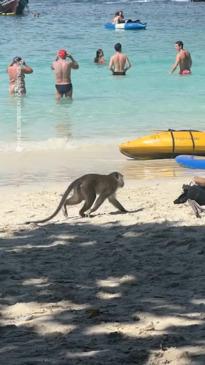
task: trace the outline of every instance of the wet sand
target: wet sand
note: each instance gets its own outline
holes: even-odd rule
[[[72,180],[84,174],[92,172],[106,174],[115,171],[120,171],[128,180],[169,178],[174,177],[186,177],[191,179],[193,174],[192,170],[182,168],[176,163],[174,159],[156,160],[138,160],[130,159],[120,153],[117,145],[103,144],[105,145],[89,145],[83,145],[65,149],[42,150],[24,150],[20,152],[0,152],[1,165],[0,176],[0,185],[20,185],[48,183],[55,182],[57,183]],[[202,175],[201,171],[196,171],[197,174]]]

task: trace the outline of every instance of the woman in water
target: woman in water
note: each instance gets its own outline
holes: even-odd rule
[[[9,78],[9,91],[10,95],[24,96],[26,94],[25,79],[25,74],[29,74],[33,72],[33,69],[24,62],[21,57],[15,57],[12,62],[8,67],[7,70]]]
[[[96,57],[94,58],[94,62],[97,64],[105,64],[105,60],[103,51],[102,49],[98,49],[96,52]]]

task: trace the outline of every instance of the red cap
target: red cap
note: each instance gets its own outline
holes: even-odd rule
[[[62,49],[57,52],[59,53],[57,53],[60,58],[65,59],[67,55],[67,51],[63,49]]]

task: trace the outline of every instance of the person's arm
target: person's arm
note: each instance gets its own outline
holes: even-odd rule
[[[109,68],[113,73],[115,69],[114,68],[113,56],[112,58],[111,56],[109,64]]]
[[[128,57],[126,55],[126,63],[125,72],[129,69],[130,69],[132,65],[131,66],[131,62],[130,62]]]
[[[190,54],[190,69],[192,66],[192,59]]]
[[[28,74],[33,73],[33,69],[24,62],[23,61],[22,68],[22,72],[26,74]]]
[[[178,54],[176,57],[176,61],[171,70],[171,74],[172,73],[175,71],[179,64],[180,60],[180,58]]]
[[[71,68],[74,69],[79,69],[79,65],[77,61],[72,57],[73,56],[69,54],[67,57],[71,60]]]

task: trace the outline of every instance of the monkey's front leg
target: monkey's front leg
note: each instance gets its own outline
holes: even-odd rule
[[[111,204],[116,208],[122,212],[125,213],[129,212],[121,205],[121,203],[116,199],[115,195],[111,195],[108,199]]]
[[[87,211],[86,215],[88,215],[88,216],[93,212],[95,211],[100,207],[107,197],[107,193],[106,195],[104,194],[100,194],[95,202],[94,206],[88,211]]]

